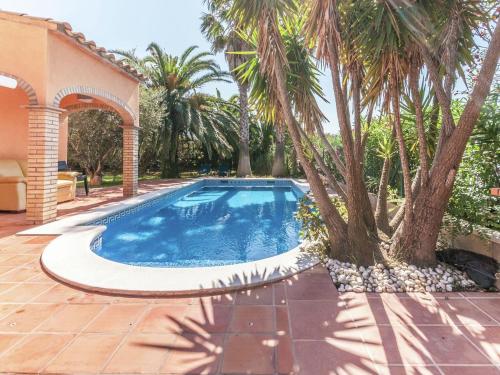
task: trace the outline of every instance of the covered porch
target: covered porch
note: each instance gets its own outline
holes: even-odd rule
[[[91,41],[87,41],[83,34],[73,32],[69,24],[48,19],[30,17],[20,14],[0,11],[0,44],[2,48],[2,58],[0,62],[0,160],[16,161],[23,173],[15,178],[18,185],[15,189],[7,189],[1,199],[19,199],[21,209],[26,209],[26,222],[39,225],[56,219],[57,213],[57,187],[58,161],[67,161],[68,117],[73,112],[91,109],[101,109],[115,112],[122,118],[123,138],[123,195],[128,197],[137,194],[138,168],[139,84],[143,78],[135,69],[116,60],[114,56]],[[10,173],[0,171],[0,179]],[[4,179],[5,183],[13,183],[12,179]],[[17,197],[8,197],[14,193]]]

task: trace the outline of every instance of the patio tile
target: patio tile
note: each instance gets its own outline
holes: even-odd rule
[[[340,301],[289,301],[289,318],[291,323],[292,337],[295,339],[324,339],[333,335],[336,331],[348,329],[354,327],[354,324],[349,317],[347,312]]]
[[[273,285],[274,293],[274,304],[277,305],[285,305],[287,302],[285,290],[285,284],[282,282]]]
[[[31,279],[36,276],[39,272],[36,266],[31,267],[18,267],[0,276],[0,282],[22,282]]]
[[[274,306],[251,306],[239,305],[234,307],[234,314],[229,328],[229,332],[240,333],[270,333],[274,332]]]
[[[463,332],[456,327],[444,326],[422,326],[418,327],[423,338],[427,338],[426,347],[433,359],[438,365],[443,364],[461,364],[465,365],[472,364],[490,364],[487,358],[476,349],[464,336]]]
[[[338,294],[337,290],[331,279],[327,273],[323,274],[321,273],[313,273],[304,275],[300,274],[299,275],[286,280],[286,291],[288,300],[330,300],[336,298]]]
[[[280,374],[292,374],[294,367],[293,342],[290,336],[286,335],[281,336],[277,336],[278,344],[276,348],[276,371]]]
[[[13,311],[25,305],[23,304],[6,304],[0,303],[0,320],[11,313]]]
[[[497,325],[497,322],[493,319],[479,310],[474,304],[465,299],[451,299],[449,300],[439,300],[439,307],[444,315],[445,314],[455,323],[461,325]]]
[[[276,306],[275,308],[276,320],[276,330],[277,334],[288,333],[290,332],[289,317],[288,308],[285,306]]]
[[[122,339],[122,335],[100,334],[84,334],[75,338],[44,370],[44,372],[57,373],[76,373],[80,372],[91,373],[97,373],[103,368],[106,362]]]
[[[76,289],[74,289],[62,284],[57,284],[35,299],[35,302],[60,303],[72,302],[83,295],[83,292]]]
[[[357,293],[349,295],[342,295],[340,299],[347,304],[347,313],[356,326],[361,326],[381,324],[389,324],[389,308],[386,306],[381,298],[371,298],[364,293]]]
[[[15,287],[17,285],[14,283],[10,283],[0,282],[0,294],[10,289],[11,288]]]
[[[346,375],[354,374],[359,375],[377,374],[373,363],[364,350],[363,344],[352,345],[352,343],[329,339],[321,341],[304,341],[300,340],[294,342],[295,352],[295,370],[294,374],[303,375],[329,375],[333,374]]]
[[[141,318],[135,329],[136,332],[147,333],[180,333],[182,330],[181,325],[187,312],[188,306],[167,305],[169,306],[159,305],[161,306],[155,306]]]
[[[56,236],[36,236],[34,237],[29,239],[25,241],[23,241],[23,244],[47,244],[49,243],[56,238],[58,237]]]
[[[184,321],[180,324],[181,332],[195,333],[205,335],[208,333],[225,333],[228,329],[233,312],[233,306],[221,305],[207,306],[203,304],[190,306],[187,310]]]
[[[441,371],[446,375],[454,375],[458,374],[463,375],[496,375],[500,374],[500,369],[494,366],[440,366]]]
[[[30,278],[30,282],[36,282],[51,283],[49,284],[55,285],[59,283],[56,280],[52,278],[40,269],[39,270],[36,275],[36,276],[31,279]]]
[[[266,286],[254,289],[243,290],[236,293],[235,303],[243,305],[271,305],[274,303],[274,299],[273,290],[272,286]]]
[[[227,293],[225,294],[221,294],[209,296],[201,297],[196,297],[192,299],[191,303],[194,304],[198,304],[202,303],[210,305],[216,305],[220,304],[225,305],[231,305],[235,303],[236,297],[236,293]]]
[[[17,308],[0,321],[0,331],[15,332],[30,332],[56,312],[56,310],[61,306],[54,304],[46,304],[44,305],[32,304],[22,306],[16,305]]]
[[[385,310],[389,319],[392,324],[422,325],[429,324],[447,324],[451,323],[451,319],[446,314],[442,315],[443,312],[438,309],[438,303],[434,300],[426,300],[418,298],[400,298],[392,294],[386,294],[381,296],[383,301]]]
[[[479,299],[470,299],[471,302],[477,307],[492,317],[496,320],[499,325],[500,323],[500,299],[494,298],[483,298]]]
[[[431,350],[428,347],[429,342],[435,338],[427,337],[420,332],[420,327],[400,325],[392,326],[371,326],[360,328],[359,331],[363,338],[366,346],[374,361],[379,364],[396,365],[428,365],[432,364]]]
[[[40,372],[53,357],[74,337],[72,335],[48,334],[30,335],[18,345],[0,358],[0,371],[7,372],[22,372],[35,373]]]
[[[22,254],[17,254],[19,255],[15,255],[7,256],[6,259],[0,259],[0,264],[3,266],[18,266],[29,263],[35,260],[39,259],[39,256],[35,254],[34,255]]]
[[[83,292],[70,301],[72,302],[70,303],[75,303],[79,304],[86,303],[91,304],[95,303],[100,304],[109,304],[113,302],[114,301],[114,297],[109,295],[99,294],[95,293]]]
[[[91,320],[95,318],[104,307],[103,305],[87,304],[89,305],[67,305],[53,315],[39,327],[36,330],[40,332],[80,332]]]
[[[13,288],[0,294],[0,301],[4,302],[17,303],[25,303],[29,302],[42,293],[50,288],[52,286],[45,284],[31,284],[21,283]]]
[[[496,299],[500,299],[500,292],[461,292],[461,293],[464,297],[474,299],[479,298]]]
[[[7,350],[18,341],[26,336],[22,335],[24,334],[0,334],[0,355]],[[0,357],[0,361],[1,363],[1,359]]]
[[[385,366],[377,365],[378,375],[442,375],[437,366],[427,365],[423,365],[419,366],[415,365],[401,365]]]
[[[84,331],[87,332],[114,333],[124,333],[129,331],[139,317],[145,310],[147,305],[135,304],[126,305],[122,304],[117,305],[110,305],[94,320],[90,324]]]
[[[500,327],[467,326],[462,329],[465,334],[477,347],[481,349],[484,354],[495,364],[500,365]]]
[[[176,339],[176,335],[170,334],[138,334],[129,336],[123,344],[118,348],[105,368],[103,373],[157,373],[164,363],[168,353],[168,348],[172,346]]]
[[[231,334],[227,336],[223,360],[222,373],[235,374],[270,374],[274,373],[274,348],[277,344],[277,340],[271,335],[247,334]]]
[[[211,335],[208,338],[193,334],[185,334],[177,337],[172,345],[168,347],[168,354],[164,364],[160,370],[160,373],[177,374],[213,374],[218,373],[221,364],[224,340],[224,335],[216,334]]]

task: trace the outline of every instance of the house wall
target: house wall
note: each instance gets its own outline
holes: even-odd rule
[[[28,99],[26,93],[20,89],[11,89],[0,87],[0,159],[6,159],[27,160],[28,115],[28,110],[21,107],[28,104]]]
[[[41,22],[32,21],[28,22],[19,17],[14,20],[11,16],[0,14],[0,44],[1,48],[0,69],[0,73],[4,73],[11,74],[22,79],[32,86],[36,93],[39,103],[44,103],[46,96],[47,49],[47,27]]]
[[[48,45],[48,60],[49,72],[48,97],[53,98],[63,89],[71,87],[78,87],[80,86],[94,88],[101,92],[108,93],[116,97],[130,108],[132,112],[138,114],[138,83],[133,79],[110,63],[106,62],[90,53],[82,47],[77,46],[70,40],[56,32],[49,32]],[[120,112],[126,123],[130,123],[132,121],[129,114],[117,104],[97,94],[90,96],[95,96],[100,100],[113,107]]]

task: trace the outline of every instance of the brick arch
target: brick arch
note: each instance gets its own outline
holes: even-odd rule
[[[107,108],[111,107],[112,110],[120,114],[124,113],[129,116],[135,126],[137,123],[137,116],[127,103],[122,100],[116,96],[104,90],[90,87],[82,86],[74,86],[60,90],[55,96],[53,102],[53,107],[59,108],[62,99],[67,96],[73,94],[78,94],[85,95],[98,98],[103,99],[108,102],[112,103],[112,105],[106,105]],[[123,118],[124,122],[128,122],[129,119]],[[93,107],[95,110],[96,106],[94,103]],[[87,109],[91,109],[90,107]]]
[[[119,112],[113,107],[109,105],[101,103],[80,103],[82,104],[78,104],[70,105],[64,108],[65,112],[61,115],[65,116],[69,116],[70,114],[82,111],[99,109],[100,110],[113,112],[118,114],[119,116]]]
[[[39,104],[37,96],[35,91],[31,85],[28,82],[21,78],[17,76],[4,72],[0,71],[0,76],[3,76],[14,79],[17,81],[17,87],[21,88],[27,94],[28,98],[29,105],[37,105]]]

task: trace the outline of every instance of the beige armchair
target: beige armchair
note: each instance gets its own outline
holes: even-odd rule
[[[0,160],[0,211],[21,211],[26,209],[27,171],[26,161],[8,160]],[[69,201],[75,199],[76,191],[76,185],[78,172],[59,172],[57,183],[57,203]]]
[[[18,162],[14,160],[0,160],[0,210],[11,211],[21,211],[26,209],[26,178]]]
[[[57,189],[57,199],[58,203],[74,200],[76,193],[76,187],[78,172],[72,172],[69,171],[65,172],[58,172]]]

